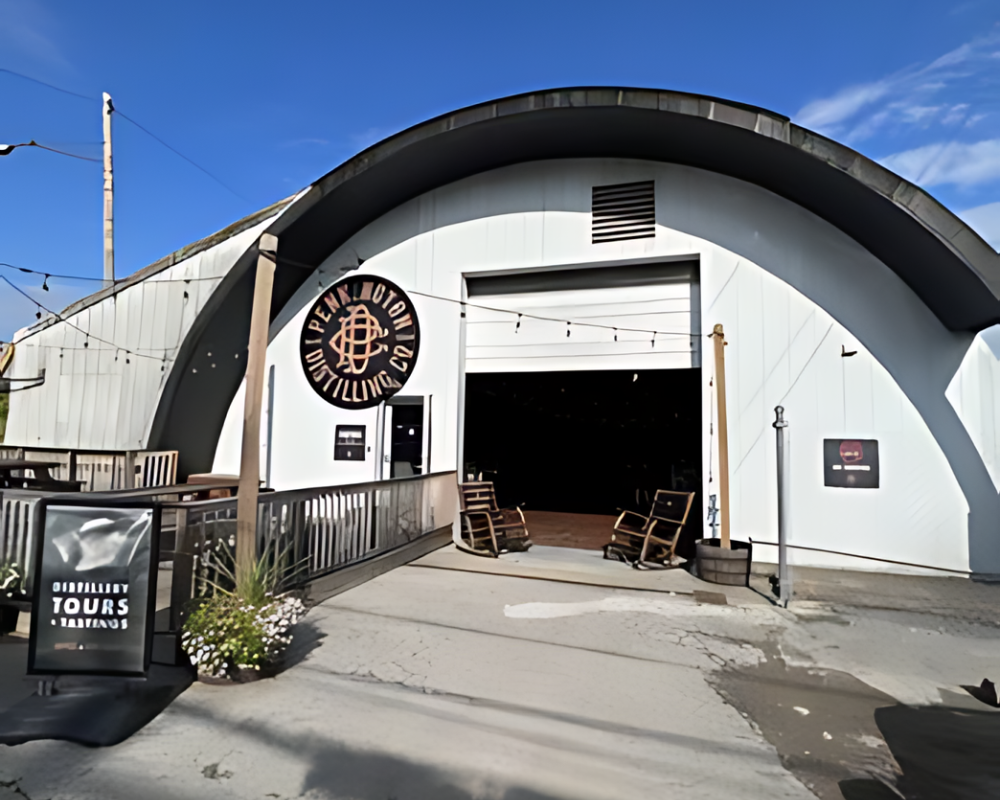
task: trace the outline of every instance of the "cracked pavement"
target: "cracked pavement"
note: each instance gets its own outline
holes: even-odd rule
[[[688,595],[407,566],[394,571],[312,608],[296,635],[297,664],[274,679],[233,686],[194,685],[151,724],[120,746],[94,750],[63,742],[37,742],[0,750],[0,800],[26,796],[36,800],[64,798],[327,798],[536,800],[646,797],[839,798],[844,779],[894,785],[902,773],[873,718],[874,710],[904,703],[963,703],[957,684],[977,682],[1000,662],[997,629],[967,623],[953,629],[926,615],[805,603],[785,612],[744,590],[729,592],[731,605],[698,604]]]

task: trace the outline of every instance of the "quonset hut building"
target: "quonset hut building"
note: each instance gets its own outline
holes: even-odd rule
[[[87,450],[177,450],[180,474],[238,471],[247,343],[258,239],[266,231],[279,239],[271,316],[261,478],[277,489],[342,484],[448,470],[494,478],[502,499],[546,511],[603,514],[642,506],[657,487],[697,490],[696,536],[709,517],[718,461],[710,333],[716,323],[725,328],[733,536],[775,541],[774,407],[783,405],[790,423],[792,543],[985,574],[1000,574],[1000,365],[988,329],[1000,321],[1000,262],[992,247],[926,193],[859,154],[765,110],[718,99],[666,91],[600,88],[536,92],[483,103],[425,122],[369,148],[294,196],[183,250],[19,333],[9,377],[46,376],[40,387],[12,394],[6,445]],[[404,355],[402,381],[353,385],[353,406],[323,371],[309,371],[309,315],[329,315],[338,285],[407,302],[382,329],[399,335],[385,355]],[[871,569],[873,562],[799,550],[792,563]],[[358,316],[351,338],[379,330]],[[394,324],[404,312],[417,318],[413,329]]]

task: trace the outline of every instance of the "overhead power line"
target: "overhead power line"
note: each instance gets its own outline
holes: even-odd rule
[[[247,203],[253,205],[251,201],[239,193],[215,175],[147,129],[117,108],[115,108],[114,113],[132,124],[175,154],[202,172],[214,181],[238,198]]]
[[[25,273],[43,276],[47,279],[50,278],[87,281],[104,282],[104,279],[86,276],[76,276],[51,273],[13,265],[5,262],[0,262],[0,267],[11,269]]]
[[[34,147],[74,158],[81,160],[100,163],[101,159],[80,155],[49,146],[41,144],[32,139],[31,141],[21,143],[0,145],[1,152],[0,155],[7,155],[16,148],[25,147]]]
[[[183,159],[241,200],[251,205],[254,203],[246,198],[207,169],[168,143],[115,106],[113,112],[133,125],[179,157]],[[66,89],[30,76],[5,68],[0,68],[0,72],[38,84],[62,93],[89,101],[97,102],[98,99]],[[102,159],[92,159],[81,156],[73,156],[85,160],[100,161]],[[66,155],[74,155],[69,153],[62,153]]]
[[[63,88],[30,76],[5,68],[0,68],[0,73],[5,73],[46,87],[65,94],[89,101],[93,99],[89,96]]]

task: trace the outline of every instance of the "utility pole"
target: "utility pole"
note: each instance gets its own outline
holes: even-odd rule
[[[257,265],[250,330],[246,376],[243,435],[237,502],[236,572],[237,588],[243,585],[256,560],[257,504],[260,480],[260,444],[261,412],[271,301],[278,240],[273,234],[263,233],[259,240]]]
[[[103,95],[102,107],[104,146],[103,156],[104,172],[104,280],[112,285],[115,279],[114,266],[113,181],[112,152],[112,126],[111,117],[114,109],[110,95],[106,91]]]
[[[727,550],[731,548],[730,535],[729,472],[728,465],[728,436],[725,377],[725,355],[724,348],[726,344],[722,324],[716,324],[711,335],[714,340],[715,370],[715,379],[717,392],[719,459],[719,507],[721,519],[720,546]]]

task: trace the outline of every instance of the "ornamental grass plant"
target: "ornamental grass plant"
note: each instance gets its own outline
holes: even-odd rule
[[[249,573],[237,581],[232,546],[220,539],[212,565],[220,580],[206,582],[213,592],[201,600],[185,622],[181,645],[201,674],[209,677],[237,679],[249,673],[276,668],[282,654],[292,641],[291,627],[306,613],[302,601],[282,590],[299,570],[289,564],[288,549],[280,550],[274,542],[258,557]]]

